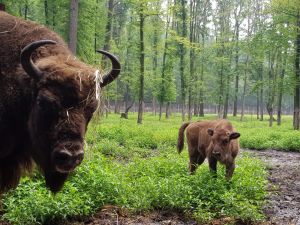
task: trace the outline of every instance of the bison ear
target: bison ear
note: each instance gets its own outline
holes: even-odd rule
[[[240,133],[236,132],[232,132],[229,136],[230,140],[239,138],[240,137]]]
[[[213,136],[214,132],[214,130],[210,128],[207,130],[207,133],[211,136]]]

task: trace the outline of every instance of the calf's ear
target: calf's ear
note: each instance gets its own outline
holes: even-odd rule
[[[207,128],[207,133],[211,136],[213,136],[214,132],[214,130],[210,128],[208,130]]]
[[[229,136],[230,140],[239,138],[240,137],[240,133],[236,132],[232,132]]]

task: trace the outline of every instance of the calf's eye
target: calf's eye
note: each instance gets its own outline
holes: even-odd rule
[[[226,139],[227,140],[223,140],[223,144],[228,144],[229,141]]]

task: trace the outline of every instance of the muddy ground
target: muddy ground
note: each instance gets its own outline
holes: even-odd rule
[[[268,178],[270,182],[269,191],[271,192],[268,199],[268,203],[264,210],[267,216],[269,221],[279,225],[300,225],[300,153],[286,152],[277,151],[271,150],[265,151],[251,151],[251,153],[265,161],[267,165],[269,172],[269,176]]]
[[[300,153],[273,151],[275,150],[258,151],[242,150],[250,153],[266,162],[267,167],[269,171],[269,176],[268,178],[270,182],[269,189],[270,195],[264,211],[267,218],[267,222],[258,225],[300,225]],[[195,221],[188,218],[184,214],[173,212],[166,212],[162,211],[158,212],[146,213],[138,215],[131,215],[113,206],[106,206],[91,218],[75,218],[66,222],[60,222],[56,224],[51,223],[51,225],[197,225]],[[229,218],[221,218],[223,219],[213,221],[210,225],[215,225],[232,224],[233,221]],[[246,223],[236,222],[235,224],[241,225]],[[6,223],[0,223],[0,225],[9,225]]]

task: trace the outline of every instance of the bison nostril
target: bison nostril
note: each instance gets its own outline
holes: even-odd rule
[[[74,155],[75,160],[76,158],[76,162],[77,164],[81,163],[82,159],[83,161],[84,156],[84,152],[82,151],[80,151],[75,154]]]
[[[53,153],[52,157],[52,161],[54,165],[56,170],[62,173],[68,173],[74,170],[76,166],[77,166],[82,162],[84,155],[84,154],[83,150],[79,150],[80,148],[77,150],[73,149],[66,149],[65,147],[62,149],[56,149]]]
[[[69,152],[65,150],[62,150],[64,151],[55,152],[54,157],[54,161],[58,163],[64,163],[68,161],[72,158],[72,154]]]
[[[74,156],[79,158],[83,158],[84,154],[84,152],[82,150],[77,152],[74,154]]]

